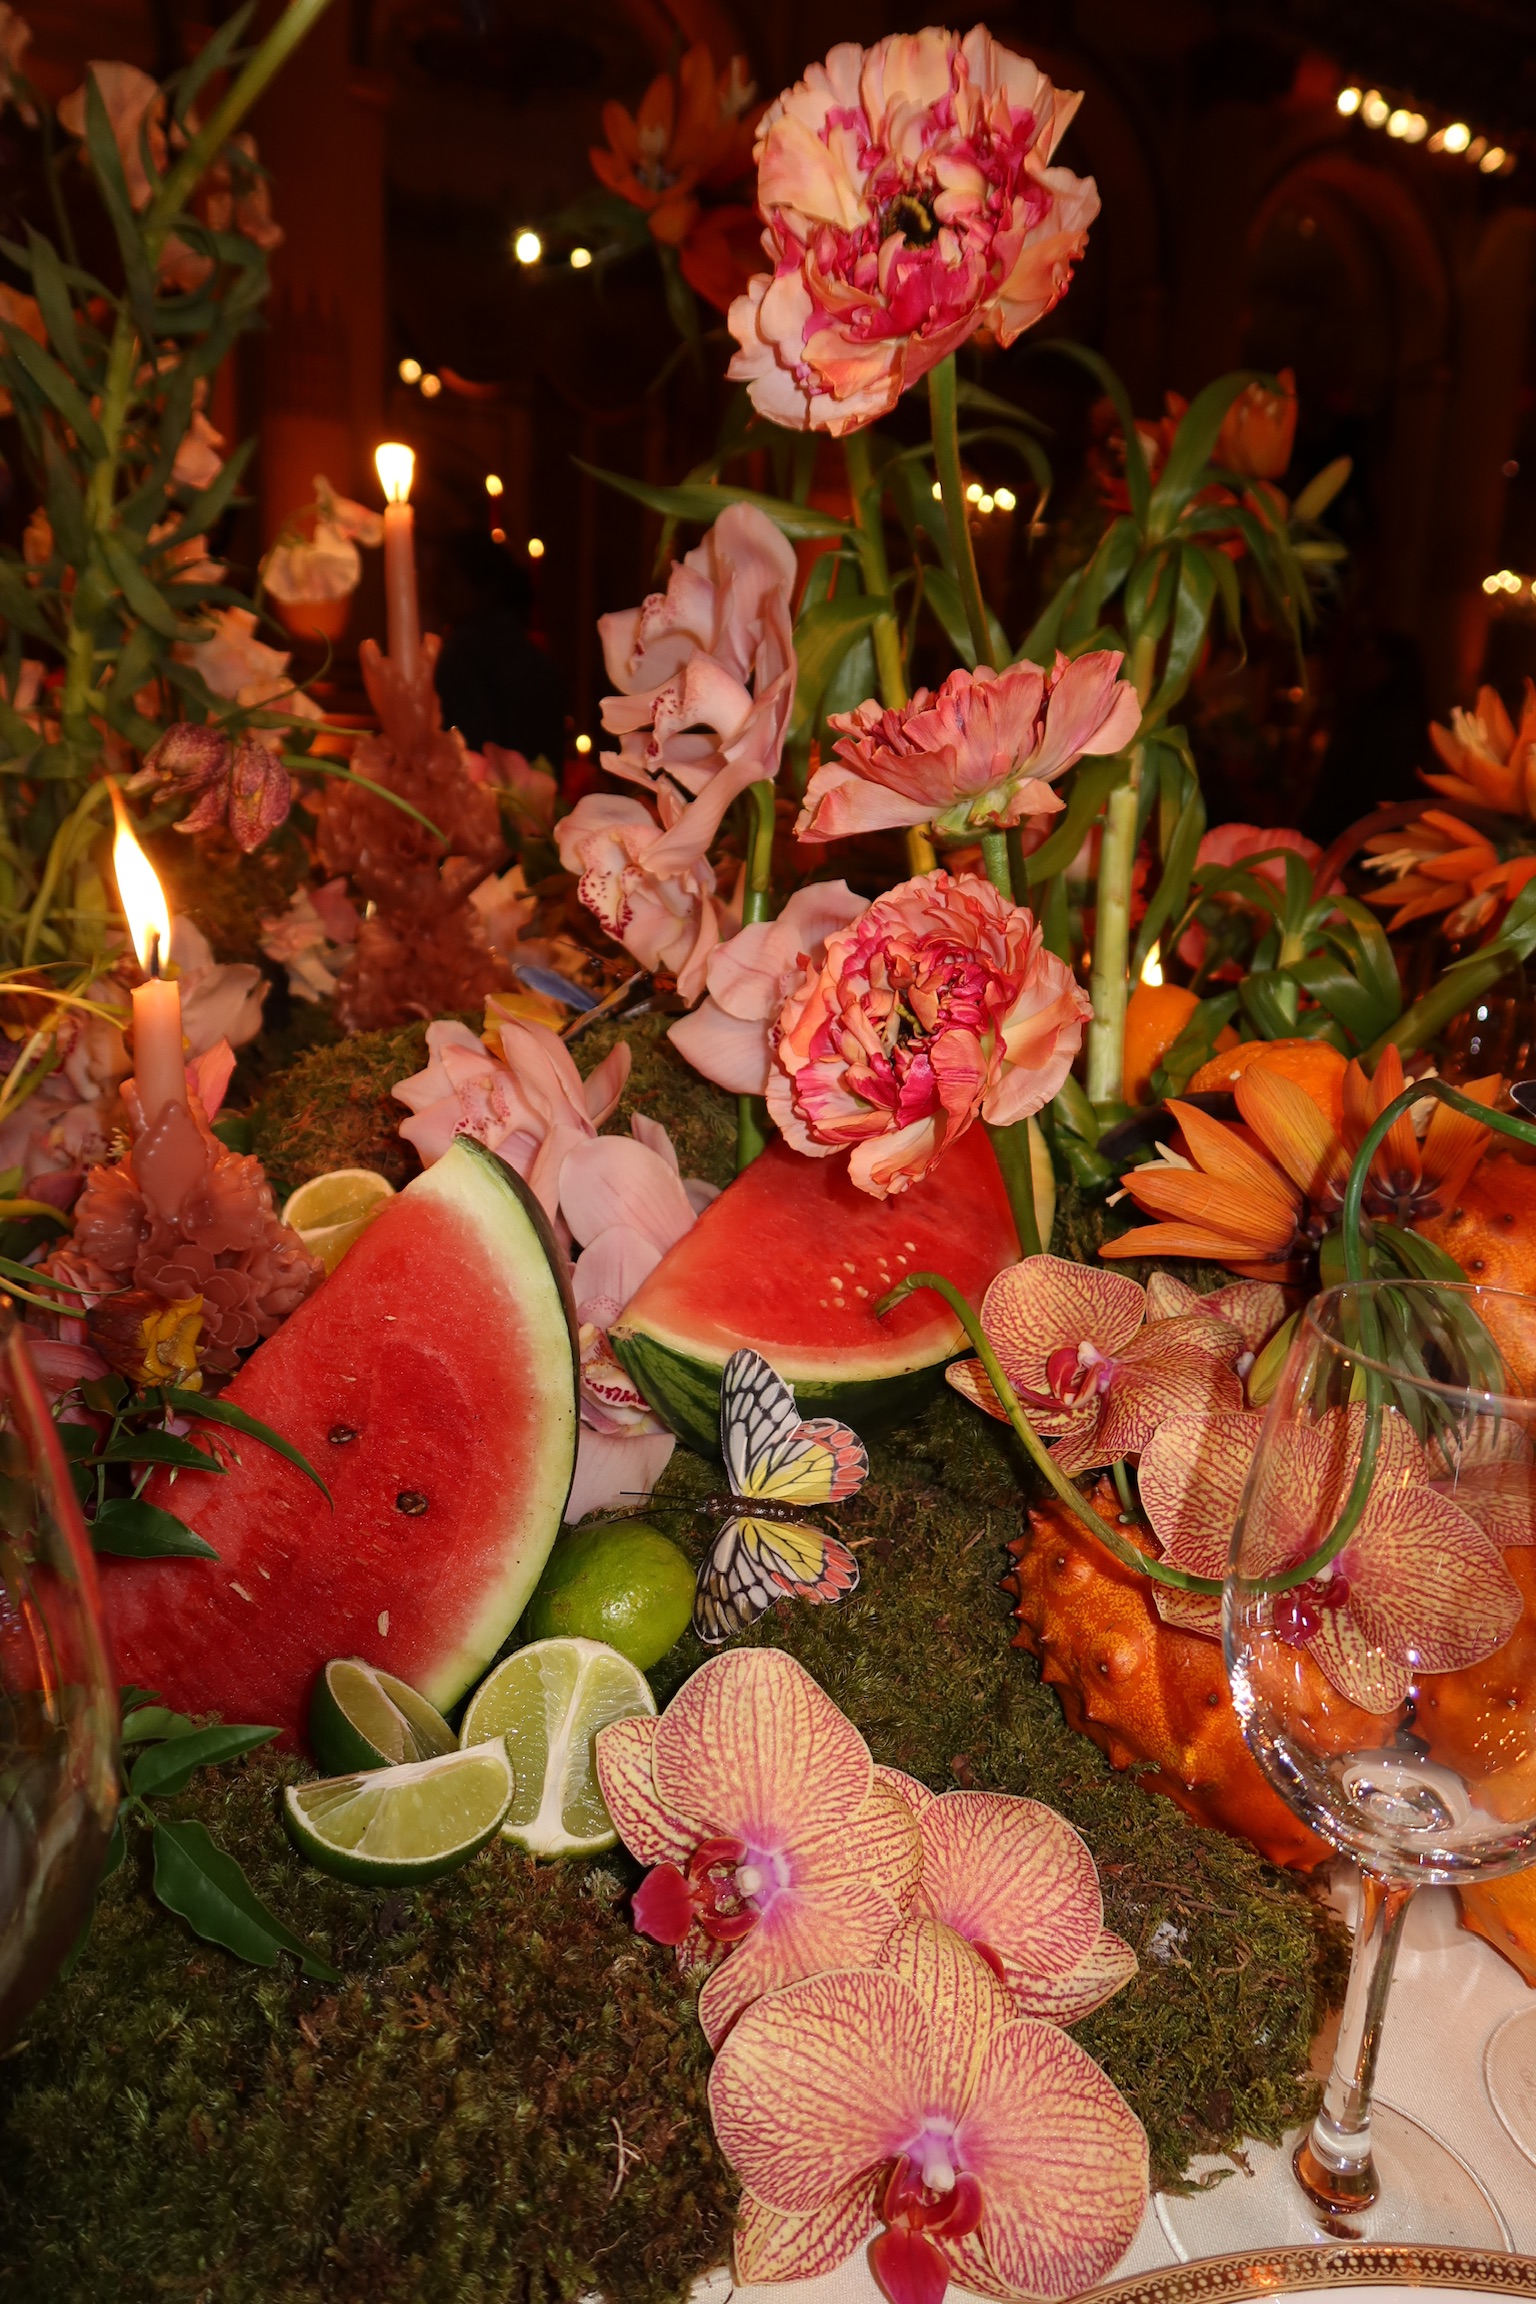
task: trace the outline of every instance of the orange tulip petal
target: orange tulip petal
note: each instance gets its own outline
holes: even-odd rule
[[[922,1873],[915,1909],[956,1931],[969,1942],[986,1944],[1002,1963],[1006,1982],[1015,1991],[1024,1981],[1069,1975],[1090,1953],[1102,1927],[1102,1902],[1094,1860],[1078,1834],[1053,1810],[1026,1798],[963,1790],[936,1798],[921,1819]]]
[[[598,1779],[604,1802],[626,1848],[642,1864],[650,1866],[665,1862],[684,1864],[703,1835],[668,1811],[656,1793],[652,1764],[654,1742],[659,1723],[655,1718],[633,1718],[610,1723],[598,1731],[595,1748]]]
[[[1266,1242],[1256,1247],[1249,1241],[1198,1223],[1165,1223],[1139,1227],[1100,1245],[1100,1259],[1137,1258],[1162,1255],[1250,1265],[1266,1254]]]
[[[1227,1183],[1256,1190],[1270,1197],[1279,1194],[1291,1198],[1270,1160],[1224,1123],[1214,1120],[1200,1108],[1172,1098],[1167,1108],[1177,1121],[1194,1159],[1205,1174]]]
[[[700,1838],[720,1834],[743,1839],[755,1847],[781,1848],[800,1836],[814,1836],[857,1815],[869,1796],[873,1767],[865,1741],[806,1670],[781,1650],[735,1650],[706,1662],[678,1691],[658,1724],[652,1753],[657,1796],[669,1813],[700,1824]]]
[[[1129,1278],[1049,1255],[1031,1256],[1001,1272],[988,1286],[981,1309],[982,1327],[1015,1391],[1039,1394],[1048,1390],[1046,1370],[1050,1355],[1064,1346],[1092,1342],[1104,1356],[1113,1358],[1141,1328],[1145,1313],[1145,1291]]]
[[[737,2284],[808,2279],[839,2269],[876,2227],[876,2179],[865,2176],[819,2208],[801,2213],[774,2210],[745,2192],[739,2203],[732,2247]]]
[[[1492,1133],[1484,1124],[1437,1102],[1421,1149],[1424,1179],[1435,1191],[1443,1209],[1449,1210],[1486,1150]],[[1497,1074],[1462,1084],[1461,1092],[1472,1101],[1492,1106],[1502,1094],[1505,1081]]]
[[[748,2190],[767,2206],[802,2213],[822,2208],[895,2156],[920,2127],[930,2104],[931,2037],[928,2017],[913,1987],[892,1972],[869,1968],[814,1975],[749,2007],[725,2042],[711,2071],[707,2092],[715,2134],[725,2156]]]
[[[929,2085],[935,2101],[956,2111],[970,2099],[977,2081],[987,2040],[1014,2019],[1017,2013],[1005,1986],[958,1932],[934,1918],[909,1916],[887,1942],[879,1963],[913,1987],[929,2019],[930,2055]]]
[[[1107,2077],[1076,2043],[1054,2026],[1026,2018],[994,2035],[986,2047],[980,2078],[957,2134],[961,2164],[980,2180],[984,2208],[976,2236],[999,2278],[1029,2297],[1062,2298],[1076,2295],[1106,2275],[1123,2254],[1137,2230],[1147,2199],[1147,2146],[1142,2127]]]
[[[1066,1976],[1032,1977],[1014,1984],[1015,2005],[1026,2014],[1060,2025],[1073,2024],[1105,2003],[1137,1973],[1139,1964],[1135,1951],[1108,1928],[1103,1928],[1083,1959]]]
[[[1310,1199],[1319,1200],[1342,1193],[1348,1178],[1349,1160],[1328,1118],[1299,1084],[1261,1064],[1252,1065],[1240,1078],[1234,1091],[1241,1115],[1289,1177]]]

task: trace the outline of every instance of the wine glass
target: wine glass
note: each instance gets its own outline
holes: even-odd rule
[[[93,1557],[54,1424],[40,1392],[22,1326],[9,1299],[0,1295],[0,2043],[6,2042],[50,1983],[84,1925],[108,1849],[117,1801],[116,1751],[117,1701],[101,1629]]]
[[[1159,2205],[1165,2228],[1183,2253],[1341,2238],[1509,2246],[1500,2215],[1476,2176],[1447,2144],[1372,2096],[1392,1972],[1410,1899],[1421,1884],[1484,1881],[1520,1868],[1536,1855],[1536,1299],[1469,1285],[1407,1280],[1359,1282],[1322,1293],[1304,1311],[1258,1441],[1232,1542],[1223,1603],[1225,1649],[1235,1705],[1249,1748],[1273,1786],[1307,1824],[1360,1867],[1360,1902],[1338,2043],[1320,2110],[1310,2129],[1277,2152],[1250,2148],[1256,2172]]]

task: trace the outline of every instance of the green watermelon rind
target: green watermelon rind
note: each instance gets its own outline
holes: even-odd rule
[[[459,1134],[446,1154],[407,1186],[407,1196],[438,1200],[455,1211],[483,1237],[489,1257],[506,1275],[529,1331],[528,1373],[547,1391],[550,1443],[508,1507],[507,1575],[485,1593],[479,1612],[421,1682],[417,1691],[440,1711],[447,1711],[482,1677],[523,1612],[540,1579],[561,1526],[574,1479],[579,1432],[579,1344],[568,1262],[537,1196],[507,1164],[473,1138]]]
[[[614,1328],[609,1337],[616,1355],[652,1407],[687,1446],[706,1456],[719,1457],[719,1409],[725,1354],[715,1359],[672,1345],[654,1331],[634,1326]],[[884,1364],[879,1375],[849,1375],[831,1381],[819,1373],[796,1371],[791,1354],[780,1351],[771,1356],[776,1371],[790,1384],[802,1417],[834,1416],[864,1438],[888,1429],[927,1406],[942,1389],[944,1369],[957,1355],[965,1340],[956,1323],[957,1346],[903,1369]]]

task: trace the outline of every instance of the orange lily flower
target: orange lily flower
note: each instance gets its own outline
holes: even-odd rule
[[[1293,1280],[1338,1215],[1355,1153],[1378,1115],[1406,1085],[1399,1051],[1389,1046],[1370,1079],[1356,1060],[1343,1073],[1341,1110],[1336,1114],[1284,1075],[1255,1062],[1235,1084],[1242,1128],[1216,1120],[1196,1106],[1170,1099],[1185,1146],[1123,1176],[1123,1187],[1139,1208],[1165,1220],[1105,1243],[1099,1253],[1107,1259],[1165,1255],[1211,1259],[1253,1279]],[[1366,1213],[1413,1225],[1450,1209],[1487,1146],[1490,1130],[1438,1103],[1421,1143],[1406,1116],[1397,1122],[1372,1160],[1365,1201]],[[1498,1075],[1464,1085],[1465,1095],[1490,1106],[1503,1089]]]
[[[633,116],[615,101],[604,104],[603,125],[609,141],[607,148],[593,147],[589,154],[595,173],[607,188],[648,214],[651,233],[659,241],[679,248],[685,243],[699,219],[700,204],[695,195],[701,184],[723,189],[750,169],[757,112],[752,107],[754,88],[746,76],[746,58],[734,57],[725,71],[717,75],[708,47],[700,43],[683,55],[675,79],[664,71],[652,81]]]
[[[1490,686],[1481,687],[1474,710],[1453,709],[1449,729],[1437,723],[1430,728],[1431,741],[1450,774],[1424,776],[1424,782],[1460,804],[1486,807],[1505,814],[1536,816],[1536,687],[1528,677],[1518,730],[1497,691]]]

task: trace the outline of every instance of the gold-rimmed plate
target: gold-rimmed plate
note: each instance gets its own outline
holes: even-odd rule
[[[1435,2291],[1469,2299],[1495,2296],[1536,2298],[1536,2258],[1452,2247],[1382,2243],[1339,2243],[1230,2254],[1197,2260],[1111,2283],[1092,2292],[1091,2304],[1252,2304],[1252,2300],[1296,2294],[1344,2299],[1351,2291],[1390,2288],[1403,2293]]]

